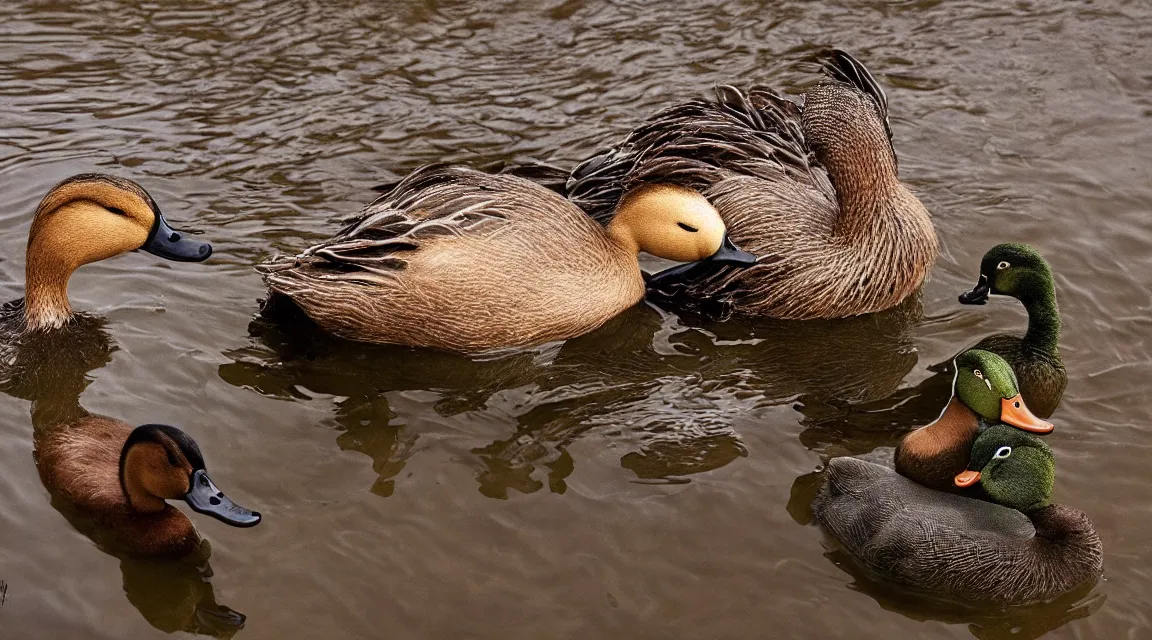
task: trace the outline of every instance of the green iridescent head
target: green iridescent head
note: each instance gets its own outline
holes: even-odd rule
[[[997,503],[1026,513],[1050,505],[1053,490],[1055,471],[1054,458],[1048,445],[1036,437],[1010,427],[999,425],[986,430],[975,440],[967,470],[956,476],[955,485],[962,487],[971,486],[979,482],[987,494]]]
[[[1029,411],[1020,394],[1016,377],[1010,365],[1002,357],[990,352],[971,348],[955,359],[956,374],[953,393],[963,404],[987,421],[995,423],[1002,422],[1034,433],[1049,433],[1053,428],[1051,424],[1039,419]]]
[[[973,289],[960,295],[958,300],[963,304],[985,304],[990,294],[1013,296],[1018,299],[1037,298],[1050,294],[1054,295],[1053,277],[1049,265],[1039,253],[1029,245],[1014,243],[996,245],[986,253],[981,262],[979,283]]]

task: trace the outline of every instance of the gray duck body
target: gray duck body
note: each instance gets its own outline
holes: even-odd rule
[[[639,184],[670,181],[703,193],[719,211],[735,243],[767,260],[747,270],[722,269],[692,280],[654,287],[651,293],[676,305],[714,317],[732,313],[788,319],[841,318],[889,309],[918,291],[938,253],[938,242],[927,211],[898,178],[884,93],[866,69],[846,52],[832,51],[824,67],[829,79],[808,91],[803,107],[765,86],[743,92],[732,86],[717,87],[715,99],[693,101],[667,109],[631,133],[623,143],[583,162],[569,176],[562,192],[596,219],[605,222],[624,193]]]
[[[1057,504],[1034,511],[1031,516],[997,504],[928,489],[883,466],[843,456],[829,462],[825,485],[813,503],[813,514],[852,556],[872,571],[892,581],[947,598],[1002,604],[1022,604],[1050,599],[1097,579],[1102,569],[1102,545],[1087,516],[1080,511]]]

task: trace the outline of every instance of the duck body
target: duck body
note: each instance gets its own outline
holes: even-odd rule
[[[814,515],[853,557],[875,573],[900,584],[953,599],[983,601],[1004,605],[1028,603],[1052,598],[1097,579],[1102,568],[1102,545],[1087,516],[1074,508],[1057,505],[1046,506],[1027,515],[1010,507],[926,488],[883,466],[851,458],[835,458],[828,464],[826,484],[812,505]]]
[[[277,258],[260,267],[272,295],[288,297],[322,328],[340,337],[363,342],[417,346],[466,353],[531,345],[578,336],[594,329],[641,300],[646,289],[636,253],[644,243],[626,233],[603,228],[562,197],[528,180],[508,175],[491,175],[465,168],[434,165],[417,170],[369,207],[334,237],[294,257]],[[706,208],[722,223],[704,199],[677,187],[647,191],[637,207]]]
[[[134,427],[121,421],[101,416],[91,416],[51,429],[49,435],[36,443],[36,459],[42,482],[53,495],[73,505],[83,513],[114,532],[117,542],[132,552],[144,555],[186,555],[199,547],[201,539],[190,519],[177,508],[167,505],[158,513],[141,513],[132,508],[121,485],[119,473],[121,452]]]
[[[900,181],[888,125],[886,96],[865,68],[845,52],[833,52],[824,66],[830,80],[811,88],[802,107],[764,86],[745,92],[732,87],[718,87],[715,100],[689,102],[666,110],[630,134],[622,144],[588,160],[572,171],[563,191],[597,220],[609,221],[614,206],[626,189],[652,181],[673,182],[700,191],[716,206],[736,243],[755,254],[772,257],[747,270],[721,270],[688,281],[652,282],[653,294],[699,312],[705,304],[724,313],[791,319],[839,318],[876,312],[895,306],[918,290],[940,250],[928,211]]]
[[[201,538],[188,516],[164,500],[184,498],[195,510],[210,514],[233,526],[252,527],[260,521],[260,515],[235,505],[208,480],[201,455],[194,441],[177,429],[161,425],[135,427],[114,418],[90,415],[47,429],[35,438],[34,456],[41,480],[54,498],[72,506],[83,515],[111,532],[115,545],[133,554],[149,556],[184,556],[200,548]]]

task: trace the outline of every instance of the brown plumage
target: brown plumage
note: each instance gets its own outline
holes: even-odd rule
[[[203,459],[195,442],[180,430],[162,425],[147,425],[135,428],[121,421],[102,416],[88,416],[45,430],[35,438],[35,460],[43,483],[53,496],[75,506],[80,512],[111,532],[117,545],[132,553],[143,555],[185,555],[199,548],[200,537],[192,523],[181,511],[166,503],[165,499],[185,499],[197,509],[236,526],[251,526],[259,522],[260,516],[233,504],[208,481],[203,490],[207,500],[215,497],[212,508],[191,500],[201,476],[206,482]]]
[[[655,293],[681,306],[715,315],[731,313],[787,319],[839,318],[880,311],[894,306],[918,290],[938,253],[938,243],[927,210],[899,180],[883,91],[863,65],[842,51],[829,53],[823,67],[829,78],[808,91],[802,107],[766,87],[755,87],[746,93],[729,86],[717,87],[715,99],[693,101],[667,109],[631,133],[623,143],[584,162],[571,173],[563,191],[597,220],[609,221],[620,196],[637,185],[655,182],[680,184],[701,192],[717,207],[735,243],[757,255],[774,257],[746,270],[722,269],[697,280],[664,284]]]
[[[637,258],[638,250],[690,263],[716,254],[726,234],[716,210],[700,195],[680,187],[653,185],[631,191],[621,202],[615,221],[605,229],[564,198],[528,180],[508,175],[492,175],[465,168],[436,165],[418,169],[370,206],[336,236],[293,257],[278,257],[259,267],[272,294],[289,298],[319,325],[333,334],[357,341],[417,346],[466,353],[532,345],[578,336],[595,329],[644,297],[644,282]]]

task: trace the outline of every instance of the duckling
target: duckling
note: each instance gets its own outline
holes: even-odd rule
[[[1058,350],[1061,325],[1052,272],[1047,262],[1033,247],[1023,244],[1007,243],[995,246],[986,253],[981,261],[979,282],[975,287],[959,296],[960,303],[970,305],[984,305],[991,294],[1012,296],[1022,302],[1028,313],[1028,328],[1023,337],[1006,334],[988,336],[974,347],[1000,355],[1011,365],[1019,380],[1022,393],[1037,415],[1047,418],[1056,410],[1067,384],[1067,374]]]
[[[637,258],[640,250],[670,260],[748,267],[756,262],[756,257],[733,246],[717,211],[698,193],[673,185],[644,185],[622,198],[612,224],[602,228],[564,198],[526,179],[434,164],[417,170],[372,204],[336,236],[293,257],[277,257],[259,267],[272,294],[265,308],[274,307],[276,298],[288,298],[325,331],[355,341],[425,347],[466,354],[533,345],[580,336],[596,328],[641,300],[646,289]]]
[[[26,254],[26,297],[4,304],[0,309],[0,343],[10,343],[27,334],[59,330],[75,318],[67,293],[69,278],[78,267],[139,249],[173,261],[198,262],[208,259],[212,252],[210,244],[196,241],[171,228],[152,197],[135,182],[109,175],[89,173],[77,175],[64,180],[51,189],[38,206],[31,225]]]
[[[940,250],[928,211],[899,179],[885,94],[869,71],[851,55],[839,50],[828,53],[822,65],[828,79],[808,90],[802,107],[767,87],[755,87],[746,93],[729,86],[717,87],[715,101],[698,100],[671,107],[632,132],[622,143],[585,161],[571,172],[561,191],[596,219],[608,222],[626,191],[651,182],[676,183],[701,192],[717,207],[734,241],[751,252],[774,257],[746,270],[718,269],[675,272],[650,280],[651,294],[708,316],[732,314],[789,319],[842,318],[890,309],[918,291]]]
[[[201,538],[188,517],[165,500],[182,499],[194,510],[236,527],[251,527],[261,522],[261,515],[236,504],[219,491],[208,476],[203,457],[195,441],[178,428],[166,425],[148,424],[134,428],[122,421],[102,416],[90,416],[53,428],[36,438],[34,456],[43,484],[54,496],[71,504],[101,525],[110,529],[117,543],[131,553],[150,556],[184,556],[200,547]]]
[[[961,487],[979,483],[995,503],[934,491],[913,482],[880,465],[845,457],[833,459],[828,467],[826,484],[813,504],[814,515],[851,555],[872,570],[895,582],[950,598],[1008,605],[1022,604],[1050,599],[1096,580],[1102,569],[1102,544],[1087,515],[1073,508],[1051,504],[1055,470],[1051,449],[1036,437],[1001,424],[985,430],[975,441],[967,469],[956,476],[955,483]]]
[[[961,354],[954,361],[955,373],[952,397],[937,420],[908,434],[895,450],[895,468],[897,472],[925,486],[942,491],[952,489],[954,476],[963,469],[968,460],[972,446],[981,428],[990,424],[1002,423],[1035,433],[1046,434],[1053,430],[1053,425],[1036,417],[1024,402],[1011,367],[1000,356],[973,348]]]

